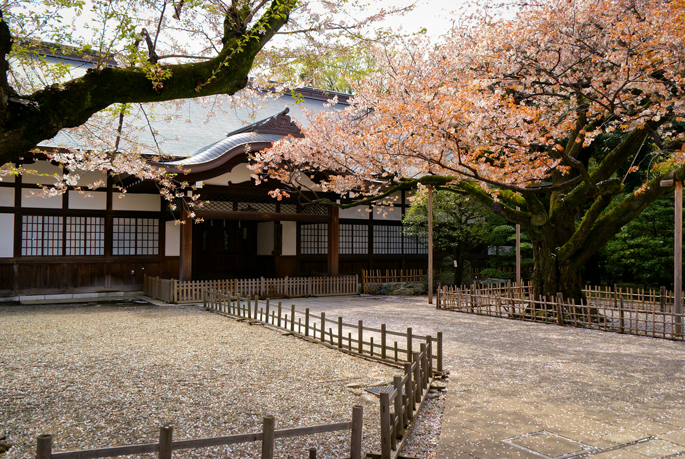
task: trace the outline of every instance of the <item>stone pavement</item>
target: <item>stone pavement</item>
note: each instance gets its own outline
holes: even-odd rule
[[[550,458],[589,457],[605,459],[685,458],[685,343],[565,327],[478,316],[433,309],[424,298],[360,296],[356,297],[317,298],[287,300],[314,312],[325,311],[329,318],[340,314],[347,322],[363,319],[366,326],[376,327],[385,322],[389,330],[401,331],[410,325],[416,335],[423,335],[442,331],[444,335],[444,367],[451,372],[437,457],[441,459],[466,458]]]

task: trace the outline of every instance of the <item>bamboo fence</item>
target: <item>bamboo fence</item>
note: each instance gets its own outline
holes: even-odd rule
[[[406,333],[389,331],[383,323],[380,329],[365,327],[360,319],[357,324],[346,324],[340,316],[335,320],[328,319],[323,312],[319,315],[311,313],[309,309],[298,311],[293,304],[289,309],[283,308],[282,302],[272,306],[268,298],[261,307],[258,299],[240,298],[209,290],[205,294],[205,306],[217,312],[267,325],[354,355],[359,355],[404,367],[404,375],[394,377],[392,392],[380,392],[380,424],[381,442],[379,455],[381,459],[396,459],[408,435],[407,428],[413,426],[413,420],[425,399],[435,375],[443,375],[442,332],[438,332],[436,336],[415,336],[409,327]],[[396,340],[389,346],[388,336],[397,336],[403,338],[404,346],[400,346]],[[380,342],[374,342],[374,334],[378,339],[380,333]],[[433,353],[433,342],[436,346],[436,354]],[[437,368],[432,367],[435,358]],[[419,351],[415,351],[417,343]],[[335,326],[327,327],[328,323]]]
[[[419,283],[425,281],[425,276],[422,270],[386,270],[384,274],[381,270],[362,270],[362,293],[366,294],[373,293],[384,283],[402,282],[405,283]]]
[[[563,298],[561,294],[551,297],[535,297],[531,295],[531,284],[523,282],[514,284],[491,286],[449,287],[443,286],[438,289],[437,308],[469,313],[538,322],[552,323],[615,332],[669,339],[684,340],[682,328],[683,314],[676,314],[674,310],[674,295],[663,288],[656,290],[632,289],[587,286],[583,291],[585,299],[578,302]]]
[[[411,362],[417,345],[428,340],[435,344],[436,352],[430,357],[437,362],[436,373],[443,374],[442,332],[438,332],[435,337],[414,335],[410,326],[405,333],[387,330],[386,324],[381,324],[379,328],[365,327],[361,319],[356,324],[344,323],[342,316],[335,319],[327,318],[324,312],[315,315],[307,307],[304,311],[297,310],[294,304],[289,307],[283,305],[281,301],[273,305],[268,297],[262,304],[258,298],[243,298],[207,289],[204,293],[204,306],[218,312],[280,329],[296,335],[355,355],[359,355],[399,366],[405,362]],[[393,339],[399,337],[399,341]]]
[[[203,292],[208,289],[238,296],[281,297],[333,296],[358,294],[358,276],[315,277],[306,277],[296,278],[290,277],[274,278],[239,279],[192,281],[181,282],[174,279],[163,279],[156,277],[144,276],[144,291],[146,295],[170,303],[199,303],[203,301]]]
[[[347,430],[351,430],[350,451],[351,459],[361,459],[363,413],[361,405],[353,407],[352,421],[331,424],[275,430],[275,416],[267,416],[263,418],[263,432],[199,439],[172,441],[173,425],[165,425],[160,428],[160,439],[158,443],[130,445],[87,450],[52,453],[52,435],[48,434],[38,436],[36,459],[89,459],[148,453],[158,453],[159,459],[171,459],[173,450],[201,448],[262,441],[262,459],[274,459],[274,443],[275,439]],[[316,449],[309,449],[309,458],[316,459]]]

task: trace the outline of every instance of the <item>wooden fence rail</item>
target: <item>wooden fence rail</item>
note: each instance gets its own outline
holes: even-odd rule
[[[275,416],[267,416],[263,418],[263,432],[200,439],[172,441],[173,425],[165,425],[160,428],[160,443],[131,445],[67,452],[52,452],[52,435],[46,434],[37,437],[37,459],[91,459],[135,454],[152,453],[158,453],[160,459],[171,459],[174,450],[219,446],[260,441],[262,442],[261,459],[274,459],[274,443],[275,439],[347,430],[351,430],[350,449],[350,459],[361,459],[363,416],[363,410],[361,406],[354,406],[352,413],[352,420],[347,422],[279,430],[275,430]],[[316,454],[314,449],[314,458]]]
[[[295,278],[291,277],[274,278],[240,279],[194,281],[181,282],[174,279],[162,279],[145,275],[144,280],[144,294],[171,303],[199,303],[203,301],[203,291],[209,289],[236,296],[252,297],[256,295],[262,298],[269,297],[299,297],[314,296],[355,295],[359,293],[358,282],[358,276],[310,277]]]
[[[204,305],[212,310],[229,315],[250,320],[281,329],[304,338],[313,340],[348,353],[365,356],[388,363],[399,365],[405,362],[412,362],[413,352],[424,337],[413,334],[411,326],[406,332],[389,331],[384,323],[378,328],[365,327],[360,319],[357,324],[344,323],[342,316],[335,319],[327,318],[324,312],[318,314],[312,313],[307,307],[304,311],[296,309],[294,303],[290,308],[284,307],[281,301],[273,305],[268,297],[263,304],[258,298],[244,298],[212,290],[205,290],[204,295]],[[431,343],[435,343],[436,352],[430,357],[436,359],[437,365],[436,372],[441,374],[443,370],[442,343],[442,332],[438,332],[435,337],[430,337]],[[391,338],[398,337],[399,341]]]
[[[400,282],[409,283],[419,283],[425,281],[425,276],[422,270],[386,270],[384,275],[381,270],[363,270],[361,280],[362,293],[368,294],[373,293],[384,283]]]
[[[587,299],[577,303],[573,300],[564,299],[560,293],[553,297],[533,297],[530,283],[514,284],[483,287],[472,286],[460,288],[443,286],[438,289],[437,308],[477,314],[531,321],[543,322],[609,331],[677,340],[683,340],[683,314],[675,314],[674,297],[663,289],[649,291],[615,288],[605,288],[587,287],[583,291]]]

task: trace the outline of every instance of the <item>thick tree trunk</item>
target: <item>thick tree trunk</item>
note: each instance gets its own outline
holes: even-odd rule
[[[534,271],[532,281],[532,291],[536,298],[540,296],[551,297],[555,297],[558,293],[562,293],[565,298],[572,298],[577,300],[582,298],[582,289],[583,283],[581,267],[568,262],[558,260],[554,248],[559,245],[538,240],[532,239],[534,250]]]

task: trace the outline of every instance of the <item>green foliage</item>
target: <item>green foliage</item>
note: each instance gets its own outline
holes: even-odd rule
[[[506,272],[493,268],[485,268],[480,273],[481,277],[485,279],[491,278],[500,279],[507,279],[514,280],[516,275],[515,272]]]
[[[639,216],[623,227],[620,232],[611,239],[600,252],[604,262],[604,273],[612,283],[619,281],[628,282],[634,282],[644,285],[671,285],[673,281],[674,214],[673,195],[660,198],[652,204]]]

